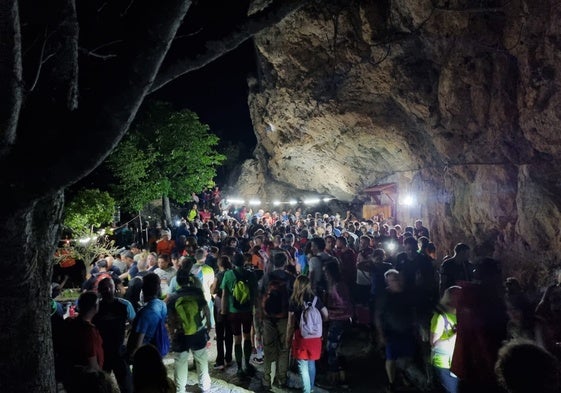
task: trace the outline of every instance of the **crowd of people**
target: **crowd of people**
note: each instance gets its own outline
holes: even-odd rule
[[[405,227],[377,217],[361,220],[350,215],[302,214],[300,210],[272,213],[261,211],[249,212],[245,220],[213,215],[185,217],[178,227],[161,229],[157,240],[144,244],[134,243],[118,255],[100,257],[84,282],[75,317],[63,319],[59,308],[53,312],[54,345],[57,362],[57,376],[71,393],[79,371],[113,372],[121,392],[184,392],[188,374],[188,356],[192,352],[201,391],[210,390],[209,362],[217,371],[235,366],[240,379],[256,375],[255,364],[263,364],[262,384],[264,389],[287,388],[288,369],[294,364],[301,378],[302,392],[311,393],[316,385],[328,390],[349,387],[347,364],[338,351],[352,328],[358,325],[368,333],[367,352],[384,360],[387,391],[396,391],[413,384],[419,391],[470,392],[560,392],[561,328],[561,270],[556,281],[537,301],[526,294],[515,277],[503,278],[500,261],[490,258],[474,258],[468,244],[458,243],[451,254],[438,261],[429,230],[420,219]],[[156,376],[168,351],[174,354],[174,378],[147,378],[146,362],[152,362]],[[217,359],[208,359],[207,346],[213,332],[217,347]],[[316,361],[323,361],[325,368],[316,368]],[[159,390],[150,390],[156,383]]]

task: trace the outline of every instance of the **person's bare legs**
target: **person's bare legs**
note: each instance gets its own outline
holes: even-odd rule
[[[396,364],[394,360],[386,360],[385,365],[386,372],[388,380],[390,386],[394,386],[393,385],[395,381],[396,369]]]

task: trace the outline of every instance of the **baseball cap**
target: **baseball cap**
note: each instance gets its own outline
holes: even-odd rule
[[[96,262],[96,266],[99,268],[106,268],[107,266],[107,260],[105,259],[101,259]]]

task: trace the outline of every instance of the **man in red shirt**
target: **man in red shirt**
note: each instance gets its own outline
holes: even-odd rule
[[[81,294],[78,300],[77,308],[78,314],[75,318],[66,318],[64,329],[64,361],[65,367],[63,377],[63,384],[71,382],[71,378],[74,366],[81,366],[96,370],[101,371],[104,363],[104,354],[101,335],[98,330],[92,322],[93,317],[98,313],[98,296],[96,292],[89,291]]]
[[[171,255],[175,248],[175,241],[171,239],[171,231],[167,230],[162,230],[161,233],[161,237],[156,243],[156,251],[158,255],[165,254]]]

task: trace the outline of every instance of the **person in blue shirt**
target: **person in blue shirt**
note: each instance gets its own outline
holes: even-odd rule
[[[157,328],[161,320],[166,321],[167,317],[167,309],[166,305],[160,298],[160,279],[158,275],[154,273],[148,273],[143,279],[142,289],[145,305],[139,309],[134,319],[131,331],[131,335],[127,344],[129,357],[132,356],[141,345],[151,343]]]

